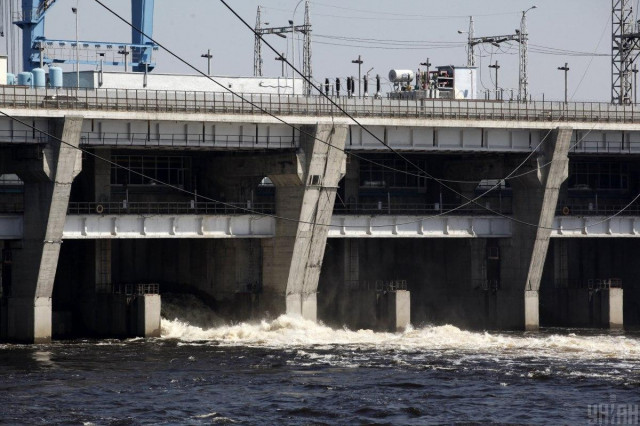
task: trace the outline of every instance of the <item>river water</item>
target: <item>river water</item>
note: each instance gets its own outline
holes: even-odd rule
[[[419,424],[481,422],[547,424],[637,424],[640,399],[640,335],[572,330],[547,330],[536,334],[466,332],[452,326],[426,326],[395,334],[331,329],[308,321],[283,316],[275,320],[251,324],[222,325],[214,314],[165,304],[161,339],[85,340],[58,342],[48,345],[0,345],[0,422],[28,424],[267,424]]]

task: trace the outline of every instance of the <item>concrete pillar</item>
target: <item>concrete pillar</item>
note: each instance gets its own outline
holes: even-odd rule
[[[501,277],[502,287],[498,299],[498,326],[502,328],[524,328],[528,330],[539,329],[539,318],[538,295],[551,234],[551,229],[555,215],[560,187],[568,176],[568,154],[572,132],[572,128],[562,127],[550,133],[543,145],[543,154],[537,158],[538,175],[530,174],[512,181],[514,189],[513,206],[515,218],[523,222],[537,225],[537,228],[523,223],[514,223],[512,238],[502,246],[502,270]],[[525,291],[524,298],[522,294],[523,286]]]
[[[622,329],[624,324],[623,317],[623,288],[611,288],[606,290],[602,290],[602,324],[609,327],[611,329]]]
[[[139,337],[161,337],[161,298],[159,294],[145,294],[147,295],[137,296],[134,301],[135,305],[136,319],[136,335]]]
[[[378,303],[379,316],[378,320],[380,328],[390,332],[403,331],[410,325],[410,292],[406,290],[399,290],[380,293]]]
[[[268,175],[276,187],[276,213],[279,218],[276,222],[276,236],[269,240],[263,241],[263,292],[262,296],[263,310],[275,315],[285,313],[316,321],[317,317],[317,289],[328,233],[328,226],[331,222],[338,184],[345,172],[345,155],[343,151],[348,131],[348,126],[319,125],[315,129],[309,126],[303,127],[307,133],[315,134],[315,138],[301,133],[300,149],[296,156],[296,174],[280,174],[276,171]]]
[[[54,123],[55,132],[66,144],[55,141],[50,142],[43,150],[41,158],[29,160],[27,165],[23,164],[19,175],[25,183],[25,193],[24,234],[21,247],[13,252],[13,274],[12,293],[9,297],[8,303],[7,336],[9,340],[40,343],[50,341],[52,326],[51,299],[72,182],[81,169],[81,152],[77,150],[82,126],[82,117],[68,117]]]
[[[524,312],[525,320],[524,319],[525,331],[537,331],[539,328],[539,292],[534,290],[525,290]]]

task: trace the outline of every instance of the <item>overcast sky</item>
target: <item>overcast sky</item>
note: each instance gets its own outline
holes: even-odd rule
[[[357,66],[350,62],[361,54],[364,61],[363,73],[373,67],[371,74],[386,77],[391,68],[415,69],[428,57],[433,65],[464,65],[466,61],[466,34],[458,35],[457,30],[467,30],[469,14],[474,16],[476,36],[512,34],[519,25],[522,11],[536,5],[527,15],[530,38],[529,71],[530,93],[539,98],[562,99],[564,83],[563,74],[557,68],[569,62],[569,96],[577,100],[610,101],[611,56],[576,56],[555,49],[611,55],[611,0],[386,0],[312,0],[313,50],[313,76],[319,80],[357,74]],[[208,49],[213,50],[212,73],[216,75],[252,75],[254,38],[252,33],[217,0],[156,0],[154,37],[206,72],[206,60],[199,56]],[[130,30],[92,0],[58,0],[47,16],[46,37],[56,39],[73,39],[75,26],[71,7],[79,3],[79,39],[121,42],[130,41]],[[500,61],[499,83],[504,89],[517,88],[518,76],[517,44],[499,49],[488,45],[478,50],[482,85],[493,88],[495,73],[487,67],[490,62]],[[263,20],[273,25],[287,25],[299,0],[227,0],[253,27],[258,4],[263,7]],[[156,72],[191,73],[186,67],[162,52],[158,52]],[[274,60],[276,55],[263,46],[264,75],[277,76],[281,71],[280,63]],[[130,0],[104,0],[115,10],[130,18]],[[291,51],[289,41],[271,35],[269,39],[280,51]],[[295,24],[303,24],[304,0],[295,14]],[[300,64],[302,42],[297,42],[296,66]]]

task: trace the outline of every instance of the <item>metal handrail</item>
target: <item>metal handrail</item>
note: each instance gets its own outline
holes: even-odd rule
[[[326,98],[319,96],[300,96],[284,94],[266,94],[242,93],[244,100],[230,93],[217,93],[213,92],[130,89],[29,88],[22,86],[0,86],[0,107],[39,109],[162,112],[248,114],[264,114],[265,110],[272,114],[287,115],[339,116],[344,114]],[[617,105],[601,102],[576,102],[568,103],[549,101],[531,101],[527,102],[505,101],[434,99],[397,100],[373,97],[363,98],[333,97],[332,101],[355,117],[382,117],[460,119],[551,122],[562,121],[631,123],[640,123],[640,111],[633,104]]]
[[[164,133],[160,135],[150,135],[149,133],[83,132],[80,139],[81,144],[92,145],[156,146],[197,147],[215,147],[240,149],[271,148],[296,148],[295,138],[291,136],[276,136],[226,135],[178,134]]]
[[[259,214],[273,214],[275,211],[275,203],[234,203],[202,202],[123,202],[69,202],[68,214],[100,214],[104,215],[115,214],[221,214],[229,215],[234,214],[252,214],[252,212]]]
[[[420,215],[418,214],[430,215],[441,214],[459,207],[459,204],[417,203],[391,203],[379,202],[377,203],[368,203],[336,204],[334,210],[335,213],[353,215],[363,214],[370,215],[385,215],[389,214],[402,215]],[[458,209],[451,213],[453,215],[478,215],[490,214],[485,207],[474,205],[469,205],[462,208]],[[502,205],[495,206],[491,204],[488,206],[490,209],[503,214],[512,214],[511,203],[505,203]]]
[[[640,204],[635,204],[627,207],[627,204],[601,204],[597,205],[592,204],[591,206],[583,204],[576,205],[574,204],[559,204],[556,210],[556,216],[607,216],[615,214],[618,216],[636,216],[640,215]]]

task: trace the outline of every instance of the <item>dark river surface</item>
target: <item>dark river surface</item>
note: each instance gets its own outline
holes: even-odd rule
[[[451,326],[415,328],[399,334],[336,330],[299,319],[281,317],[274,321],[251,324],[205,326],[192,318],[185,321],[163,319],[163,338],[149,340],[67,341],[46,345],[0,345],[0,422],[24,424],[218,424],[424,424],[482,422],[526,424],[637,424],[640,399],[640,336],[636,334],[570,330],[547,330],[536,334],[467,332]]]

